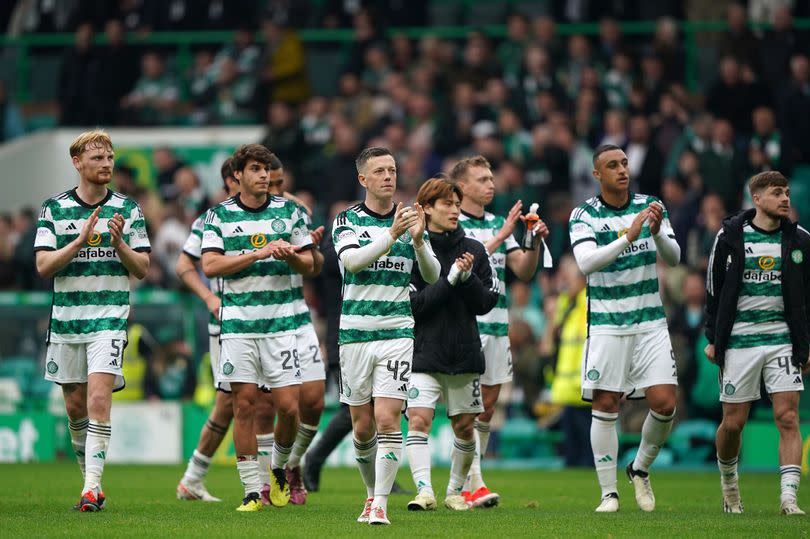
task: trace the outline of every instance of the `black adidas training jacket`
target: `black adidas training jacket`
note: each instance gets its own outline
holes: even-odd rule
[[[460,225],[455,231],[444,233],[429,232],[431,245],[441,265],[441,276],[437,282],[429,285],[424,281],[416,268],[412,274],[410,299],[415,322],[415,339],[412,372],[445,374],[484,373],[485,366],[476,316],[485,314],[495,307],[498,300],[498,282],[483,244],[466,236]],[[467,252],[474,256],[472,272],[468,279],[453,286],[447,281],[447,276],[456,258]]]
[[[737,305],[743,277],[745,258],[743,236],[743,226],[754,218],[755,209],[743,211],[724,219],[722,231],[718,235],[710,256],[707,280],[707,290],[705,334],[710,344],[714,344],[716,361],[722,367],[737,309]],[[784,301],[786,321],[790,332],[793,349],[793,362],[795,366],[803,366],[807,361],[810,348],[810,331],[807,326],[810,321],[810,234],[795,223],[785,219],[781,222],[782,238],[781,254],[782,264],[782,293]]]

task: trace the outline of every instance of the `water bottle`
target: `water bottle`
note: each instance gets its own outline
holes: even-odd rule
[[[537,213],[539,207],[539,203],[534,203],[530,206],[528,214],[525,217],[526,230],[523,238],[522,247],[525,250],[535,250],[534,241],[535,237],[534,228],[540,219]]]

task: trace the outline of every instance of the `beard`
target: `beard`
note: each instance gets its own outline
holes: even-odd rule
[[[763,208],[758,209],[764,214],[771,219],[778,221],[784,218],[786,219],[789,218],[789,214],[790,210],[788,207],[787,211],[787,215],[783,215],[779,213],[779,209],[774,210],[770,210]]]

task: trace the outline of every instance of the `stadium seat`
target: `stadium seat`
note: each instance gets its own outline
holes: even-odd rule
[[[681,465],[703,466],[710,458],[714,449],[714,444],[717,425],[713,421],[698,419],[681,422],[677,424],[668,441],[668,447],[673,451],[676,462]]]
[[[464,2],[460,0],[436,0],[429,2],[428,13],[429,26],[455,26],[459,24],[461,20],[461,16],[464,8]]]
[[[333,47],[328,48],[318,47],[307,47],[305,54],[306,56],[306,63],[309,81],[314,95],[333,97],[337,94],[338,82],[344,62],[345,56],[342,49]]]
[[[38,365],[34,358],[23,356],[12,356],[0,360],[0,377],[12,378],[16,380],[20,390],[25,393],[32,380],[41,376]]]
[[[22,400],[22,392],[16,379],[11,377],[2,377],[0,380],[0,413],[7,414],[12,414],[18,411],[19,406]]]
[[[62,60],[61,55],[38,55],[32,58],[30,74],[30,81],[31,99],[35,102],[47,102],[57,100],[59,87],[59,76]]]
[[[467,25],[472,26],[503,24],[509,7],[509,2],[506,0],[490,0],[483,2],[474,2],[470,4],[467,11],[466,20]]]
[[[520,1],[513,4],[513,10],[518,13],[525,15],[531,18],[550,14],[550,6],[548,0],[532,0],[528,1]]]

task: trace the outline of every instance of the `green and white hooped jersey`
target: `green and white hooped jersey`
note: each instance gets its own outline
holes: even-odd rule
[[[666,326],[666,318],[660,295],[656,266],[657,248],[646,221],[638,239],[625,249],[614,262],[587,277],[589,335],[596,334],[624,335],[638,333]],[[654,201],[664,206],[656,197],[630,193],[628,202],[622,209],[607,205],[600,196],[591,198],[574,209],[569,220],[569,233],[572,248],[581,243],[594,242],[598,248],[606,246],[625,234],[638,214]],[[674,239],[674,233],[665,208],[660,232]]]
[[[297,315],[294,310],[293,269],[285,262],[271,257],[252,264],[241,271],[222,277],[222,305],[220,313],[221,327],[220,339],[245,339],[294,334],[297,329],[309,321],[309,316]],[[269,242],[282,239],[297,247],[307,248],[313,245],[300,211],[294,203],[284,198],[273,196],[269,197],[264,205],[255,209],[243,206],[238,195],[227,200],[208,211],[204,228],[201,253],[218,252],[228,256],[236,256],[262,248]]]
[[[292,278],[292,283],[294,295],[294,311],[296,315],[307,316],[307,324],[311,324],[312,322],[310,309],[305,300],[303,290],[303,276],[298,273],[293,273]],[[308,236],[312,228],[312,223],[311,218],[303,206],[297,205],[304,221]],[[313,244],[313,248],[317,249],[319,247]]]
[[[135,251],[149,252],[151,248],[142,211],[136,202],[127,197],[109,190],[102,201],[94,205],[87,204],[78,197],[75,188],[48,200],[43,204],[39,217],[34,247],[35,251],[61,249],[77,238],[86,221],[97,207],[101,207],[95,231],[69,264],[53,276],[53,298],[48,337],[48,343],[86,343],[108,338],[126,340],[127,322],[130,309],[130,295],[129,272],[121,261],[115,248],[111,247],[108,221],[118,212],[124,219],[123,240]]]
[[[490,260],[499,281],[499,297],[495,307],[489,313],[477,317],[479,331],[481,335],[500,336],[506,336],[508,332],[508,304],[506,292],[506,259],[508,254],[521,248],[511,234],[490,256]],[[505,219],[486,211],[481,218],[462,211],[459,217],[459,223],[463,228],[467,237],[475,239],[484,244],[493,238],[504,225]]]
[[[791,339],[785,316],[784,301],[782,294],[782,266],[781,251],[782,233],[780,229],[770,233],[758,229],[749,222],[743,228],[745,261],[742,283],[737,304],[737,310],[728,345],[729,349],[776,345],[791,345]]]
[[[347,271],[340,260],[340,254],[348,249],[365,246],[382,234],[388,234],[394,219],[394,209],[384,216],[371,211],[362,203],[349,208],[338,214],[333,224],[332,235],[343,281],[341,316],[339,326],[339,344],[406,338],[413,338],[414,321],[410,304],[409,286],[415,262],[415,253],[412,239],[407,232],[396,241],[388,252],[358,273]],[[424,242],[430,242],[425,231]]]
[[[183,246],[183,252],[193,258],[198,260],[201,258],[202,242],[206,212],[201,215],[193,222],[190,233]],[[208,331],[210,336],[214,337],[220,335],[220,325],[216,318],[209,312]],[[209,287],[212,292],[221,298],[222,282],[222,277],[216,277],[209,280]]]

